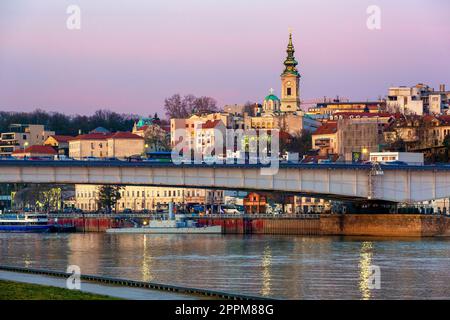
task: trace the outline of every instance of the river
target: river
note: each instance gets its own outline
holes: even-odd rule
[[[104,275],[130,279],[148,281],[286,299],[450,299],[450,239],[393,239],[334,237],[231,235],[115,235],[102,233],[52,234],[16,234],[0,233],[0,264],[65,271],[68,265],[79,265],[83,274]],[[371,285],[371,266],[379,267],[379,290]]]

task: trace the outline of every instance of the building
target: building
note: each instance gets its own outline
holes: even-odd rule
[[[412,87],[401,86],[399,87],[393,87],[389,88],[387,99],[387,107],[390,112],[398,112],[409,115],[436,114],[440,114],[447,113],[449,109],[450,91],[446,91],[445,84],[440,84],[438,92],[424,84],[420,83]]]
[[[160,119],[155,117],[156,118],[142,118],[137,122],[133,125],[132,133],[137,135],[143,137],[145,141],[145,153],[152,152],[166,151],[170,149],[170,126],[168,125],[166,126],[161,123]]]
[[[380,145],[382,142],[382,131],[379,123],[363,118],[356,118],[352,119],[344,119],[338,120],[337,125],[338,154],[346,161],[361,161],[368,160],[370,152],[378,152],[380,149]]]
[[[284,62],[284,69],[281,75],[281,100],[276,96],[271,88],[269,95],[266,96],[262,104],[246,105],[226,105],[223,113],[217,113],[201,115],[194,115],[186,119],[171,119],[170,129],[171,133],[171,146],[173,147],[182,141],[186,145],[192,146],[192,149],[200,149],[205,150],[202,144],[208,144],[207,140],[208,133],[202,131],[213,129],[208,127],[215,121],[221,120],[214,125],[220,124],[220,130],[224,132],[228,129],[237,129],[261,131],[267,131],[278,130],[281,132],[286,132],[292,136],[301,134],[304,130],[314,132],[321,124],[304,113],[300,108],[300,75],[297,69],[298,62],[295,59],[294,52],[295,52],[292,40],[292,36],[290,33],[287,49],[287,57]],[[202,138],[206,136],[206,140]]]
[[[46,146],[50,146],[57,150],[58,155],[64,155],[68,156],[69,154],[69,140],[75,138],[71,136],[59,135],[51,135],[44,141],[44,145]]]
[[[381,163],[382,162],[401,161],[409,164],[418,165],[424,165],[424,157],[423,153],[398,152],[371,152],[370,155],[370,162],[377,162]]]
[[[160,187],[134,186],[126,186],[120,191],[121,197],[117,204],[117,212],[127,209],[134,211],[150,210],[149,211],[163,210],[167,209],[170,202],[174,203],[176,207],[189,210],[189,207],[198,205],[205,206],[207,210],[211,210],[212,207],[219,206],[224,203],[224,195],[222,190],[191,189]],[[98,200],[99,185],[75,185],[75,207],[87,212],[93,212],[98,211],[99,207]]]
[[[383,112],[386,108],[386,104],[384,101],[364,102],[343,102],[337,98],[336,100],[327,102],[318,103],[313,107],[309,108],[307,114],[312,117],[316,119],[327,120],[333,115],[337,113],[378,113]]]
[[[14,151],[24,149],[30,146],[37,145],[43,145],[46,139],[50,136],[55,134],[55,132],[46,130],[44,125],[24,124],[11,124],[8,132],[1,133],[0,140],[0,157],[11,156]]]
[[[222,154],[227,151],[223,150],[215,150],[215,144],[217,143],[221,146],[226,144],[225,138],[226,136],[226,128],[224,124],[221,120],[209,120],[201,125],[200,133],[195,144],[196,145],[195,149],[203,155],[207,154],[211,154],[214,149],[216,153],[220,152]]]
[[[57,153],[54,148],[50,146],[34,145],[26,148],[22,150],[18,149],[13,152],[12,155],[13,157],[21,159],[26,158],[34,158],[34,157],[38,158],[43,157],[47,158],[48,157],[53,158]]]
[[[414,87],[407,87],[403,86],[399,87],[393,87],[389,88],[387,100],[387,107],[390,112],[399,112],[403,114],[411,114],[422,115],[424,112],[424,100],[422,99],[422,95],[425,91],[429,91],[430,88],[418,85]]]
[[[173,147],[182,140],[186,139],[186,143],[191,146],[196,146],[195,135],[201,133],[199,132],[202,128],[202,125],[209,121],[220,120],[226,128],[234,128],[232,121],[234,117],[226,113],[211,113],[213,114],[197,115],[192,115],[191,117],[184,119],[170,119],[171,145]]]
[[[337,154],[339,149],[337,134],[337,122],[327,122],[318,128],[312,135],[312,149],[319,151],[319,156],[327,156],[331,154]]]
[[[244,198],[243,203],[246,215],[247,214],[265,214],[267,209],[267,200],[266,196],[253,192],[251,192]]]
[[[92,133],[80,135],[69,140],[69,156],[75,159],[82,159],[86,157],[94,157],[105,158],[109,157],[124,158],[136,155],[141,155],[145,152],[144,138],[138,135],[128,132],[121,132],[109,133],[95,132],[97,133]]]
[[[450,135],[450,115],[427,115],[423,116],[406,116],[399,118],[387,128],[384,133],[384,139],[387,145],[396,146],[402,151],[411,152],[420,152],[425,154],[426,160],[432,162],[436,160],[447,161],[445,158],[447,151],[445,144],[446,137]],[[438,157],[444,156],[444,159]]]
[[[289,40],[287,50],[287,57],[284,62],[285,69],[281,75],[281,80],[282,84],[281,91],[280,112],[295,112],[300,110],[300,92],[299,88],[300,80],[300,75],[297,69],[298,62],[296,60],[294,55],[295,51],[292,41],[292,35],[290,32],[289,36]]]

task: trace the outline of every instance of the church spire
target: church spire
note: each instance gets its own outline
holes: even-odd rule
[[[286,52],[287,52],[287,57],[284,62],[285,68],[283,74],[290,73],[295,75],[299,75],[298,71],[296,67],[298,63],[295,59],[294,55],[295,51],[292,40],[292,34],[290,31],[289,36],[289,40]]]

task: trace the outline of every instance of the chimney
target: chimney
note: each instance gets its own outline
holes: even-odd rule
[[[440,90],[438,90],[442,92],[446,91],[445,88],[445,84],[440,84]]]

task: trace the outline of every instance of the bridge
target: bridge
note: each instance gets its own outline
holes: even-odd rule
[[[240,190],[288,193],[328,199],[357,200],[375,200],[400,203],[410,203],[450,197],[450,166],[444,165],[383,165],[375,167],[371,165],[333,163],[329,164],[311,164],[281,163],[278,172],[274,175],[261,175],[262,165],[240,164],[227,165],[187,164],[177,165],[170,163],[110,161],[43,161],[21,160],[0,160],[0,183],[39,183],[62,184],[103,184],[156,186]]]

